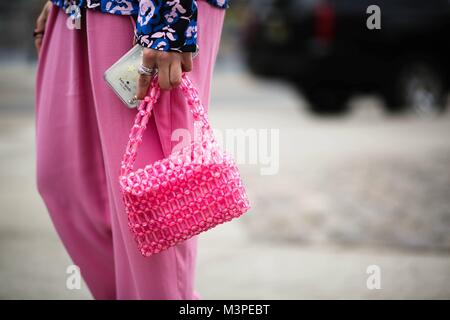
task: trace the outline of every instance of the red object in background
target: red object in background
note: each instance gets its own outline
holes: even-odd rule
[[[315,14],[315,24],[314,28],[315,32],[315,38],[321,42],[327,44],[331,43],[335,36],[335,13],[333,7],[327,2],[322,2],[316,7]]]

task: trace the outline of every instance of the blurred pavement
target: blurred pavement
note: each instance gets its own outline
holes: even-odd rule
[[[198,261],[197,288],[204,299],[309,299],[450,298],[450,117],[448,113],[438,119],[420,119],[410,116],[390,118],[383,115],[376,99],[357,99],[352,102],[357,110],[343,118],[313,118],[301,109],[306,104],[296,92],[278,82],[255,80],[239,70],[230,72],[219,66],[213,86],[210,117],[214,128],[231,128],[280,129],[280,172],[275,176],[261,176],[259,165],[240,165],[253,207],[252,211],[241,219],[215,229],[201,236]],[[71,263],[57,237],[35,187],[34,148],[33,81],[19,76],[32,73],[29,66],[4,66],[0,68],[0,248],[0,299],[70,299],[91,298],[84,285],[82,290],[68,291],[65,286],[67,266]],[[381,269],[381,290],[369,290],[366,286],[368,265],[378,265]]]

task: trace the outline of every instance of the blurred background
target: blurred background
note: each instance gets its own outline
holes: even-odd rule
[[[234,222],[200,236],[197,282],[198,291],[207,299],[377,299],[450,298],[450,159],[449,70],[450,0],[376,0],[266,0],[244,1],[233,0],[227,14],[212,92],[210,115],[213,126],[222,129],[279,130],[279,142],[273,150],[273,160],[279,162],[279,170],[274,175],[261,175],[265,163],[245,161],[240,167],[253,207],[249,214]],[[34,132],[34,79],[36,63],[32,35],[34,23],[43,1],[16,0],[0,2],[0,299],[72,299],[91,298],[86,288],[71,291],[66,288],[66,269],[71,263],[55,232],[35,185]],[[372,290],[366,285],[372,265],[379,270],[381,288]],[[370,5],[377,5],[380,10],[377,21],[377,9],[367,12]]]

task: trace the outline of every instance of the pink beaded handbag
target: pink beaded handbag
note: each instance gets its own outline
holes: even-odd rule
[[[217,225],[238,217],[249,210],[250,206],[238,169],[231,157],[221,151],[215,139],[206,114],[197,92],[187,75],[183,74],[181,86],[194,119],[201,128],[201,139],[195,139],[187,146],[163,159],[136,170],[133,169],[138,149],[142,141],[142,136],[160,92],[156,77],[152,81],[150,93],[139,106],[137,115],[129,136],[129,140],[121,163],[120,184],[128,218],[128,225],[135,238],[140,252],[145,256],[150,256],[175,245]]]

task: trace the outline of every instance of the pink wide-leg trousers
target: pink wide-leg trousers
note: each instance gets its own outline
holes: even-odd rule
[[[103,80],[103,72],[132,47],[133,25],[130,17],[107,14],[88,10],[84,15],[81,30],[67,28],[67,15],[57,7],[53,7],[50,14],[38,65],[36,100],[37,188],[47,207],[55,227],[73,261],[80,269],[82,275],[94,298],[99,299],[195,299],[200,297],[194,292],[194,281],[197,241],[195,237],[177,246],[148,258],[141,256],[129,231],[118,182],[120,163],[136,111],[127,109]],[[171,141],[171,131],[181,128],[192,129],[192,119],[180,90],[163,91],[146,131],[135,166],[137,168],[168,155],[178,141]],[[200,53],[194,60],[194,66],[190,76],[199,91],[206,109],[209,101],[212,72],[219,45],[224,15],[224,11],[213,7],[202,1],[198,1],[198,39]]]

